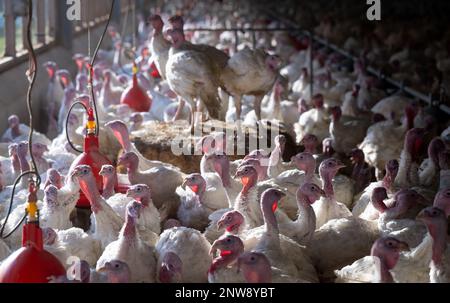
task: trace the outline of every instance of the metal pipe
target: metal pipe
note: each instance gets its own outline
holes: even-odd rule
[[[238,31],[244,33],[245,31],[260,32],[264,32],[283,31],[300,31],[306,33],[308,32],[296,27],[288,28],[284,27],[274,28],[255,28],[251,27],[249,28],[184,28],[184,31],[200,31],[215,32],[234,31]]]
[[[367,72],[384,80],[388,83],[394,86],[399,89],[403,89],[406,93],[413,97],[425,102],[430,105],[433,105],[434,101],[432,99],[430,102],[430,96],[428,96],[389,77],[383,74],[381,70],[377,70],[372,67],[366,67]],[[313,40],[321,44],[330,48],[334,51],[338,53],[351,60],[355,61],[357,58],[346,51],[333,44],[322,38],[316,36],[312,36]],[[294,26],[295,30],[304,35],[311,36],[307,31],[297,28],[295,23],[289,20],[283,18],[283,19],[276,15],[274,12],[265,10],[268,14],[289,26]],[[450,107],[440,103],[439,107],[442,111],[450,115]]]

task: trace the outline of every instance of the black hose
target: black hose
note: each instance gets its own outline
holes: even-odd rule
[[[24,218],[22,218],[20,222],[5,236],[3,236],[4,230],[12,210],[12,208],[15,192],[17,186],[22,177],[32,174],[39,175],[34,171],[26,171],[19,175],[15,180],[13,184],[12,191],[10,197],[10,201],[8,211],[3,224],[0,231],[0,237],[4,239],[10,236],[20,225],[23,221],[24,219],[27,215],[27,213],[24,214]]]
[[[115,1],[116,0],[112,0],[111,6],[108,18],[103,32],[97,45],[91,60],[90,65],[89,77],[90,89],[91,96],[94,109],[95,116],[96,122],[96,130],[95,132],[98,137],[99,129],[99,123],[96,104],[93,83],[93,68],[97,54],[100,48],[102,42],[106,34],[112,15],[114,7]]]
[[[79,153],[83,153],[83,150],[81,150],[74,146],[75,145],[71,142],[70,137],[68,131],[68,124],[70,115],[73,109],[76,105],[81,105],[85,110],[87,115],[88,111],[88,110],[84,103],[80,102],[81,101],[77,101],[73,103],[69,109],[68,112],[65,123],[65,128],[66,138],[69,144],[72,149]]]
[[[32,151],[33,120],[31,97],[32,90],[34,85],[37,72],[37,61],[36,57],[32,43],[31,36],[31,29],[33,9],[33,0],[29,0],[28,5],[27,32],[26,38],[27,42],[27,49],[29,53],[30,61],[29,71],[31,78],[29,78],[29,85],[27,93],[27,105],[29,116],[29,129],[28,142],[29,146],[28,147],[32,165],[32,169],[36,174],[36,184],[37,188],[39,188],[41,181],[40,175],[39,175],[34,157]]]

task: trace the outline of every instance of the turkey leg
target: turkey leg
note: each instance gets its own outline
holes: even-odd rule
[[[236,121],[239,121],[241,118],[241,109],[242,105],[241,102],[242,96],[240,95],[235,95],[237,96],[233,96],[236,109]]]
[[[179,100],[179,104],[177,108],[176,112],[173,118],[173,121],[179,120],[182,113],[185,105],[185,101],[180,97],[178,98]]]
[[[261,120],[261,103],[264,96],[265,95],[255,95],[254,104],[254,108],[257,119],[257,120]]]

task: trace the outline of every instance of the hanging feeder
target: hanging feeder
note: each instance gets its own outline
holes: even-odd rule
[[[75,160],[72,164],[69,170],[69,175],[77,165],[89,165],[91,168],[96,181],[97,186],[101,193],[103,188],[103,183],[102,176],[98,175],[103,165],[111,164],[107,157],[100,153],[99,148],[99,144],[98,137],[95,133],[96,125],[93,109],[89,107],[88,112],[88,121],[86,125],[86,134],[84,140],[84,150]],[[84,194],[80,190],[80,197],[77,203],[77,207],[84,208],[90,208],[90,203]],[[116,183],[115,189],[118,189]]]
[[[162,78],[161,77],[161,76],[154,62],[152,62],[150,66],[151,74],[152,77],[156,79]]]
[[[132,85],[126,88],[124,92],[122,93],[120,102],[123,104],[127,104],[130,108],[137,112],[148,112],[150,109],[152,101],[145,91],[139,86],[137,78],[137,67],[134,62],[133,67]]]
[[[0,283],[47,283],[50,276],[60,276],[65,274],[65,268],[57,258],[52,254],[45,250],[43,246],[42,231],[39,226],[36,189],[33,182],[30,182],[28,201],[26,209],[27,213],[27,221],[22,230],[22,247],[14,252],[4,260],[0,266]]]

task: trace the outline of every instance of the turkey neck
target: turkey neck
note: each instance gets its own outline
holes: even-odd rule
[[[234,209],[240,211],[243,215],[245,218],[246,223],[248,224],[249,220],[252,220],[249,218],[251,215],[251,211],[249,208],[249,201],[251,201],[251,199],[257,199],[257,194],[255,185],[256,183],[255,177],[251,177],[248,182],[248,183],[244,185],[240,193],[235,200]]]
[[[133,217],[129,215],[127,215],[125,221],[124,226],[121,232],[121,234],[120,236],[124,238],[127,241],[131,241],[135,239],[136,237],[136,219]]]
[[[218,269],[223,268],[227,266],[233,262],[238,258],[239,254],[238,252],[232,251],[231,254],[227,255],[222,255],[219,257],[213,260],[211,265],[208,271],[208,274],[214,274]]]
[[[395,179],[395,183],[397,183],[402,187],[406,187],[412,184],[413,182],[412,177],[416,180],[417,173],[417,171],[414,171],[416,175],[416,176],[413,176],[413,168],[412,166],[413,158],[412,152],[405,142],[400,158],[400,163],[397,175]]]
[[[380,199],[374,198],[372,196],[371,200],[372,204],[376,210],[377,209],[380,213],[383,213],[388,209],[386,205],[383,200],[384,199]]]
[[[82,191],[86,197],[90,202],[92,210],[95,213],[102,209],[101,202],[100,202],[102,198],[99,192],[93,176],[92,176],[87,180],[80,180],[80,187]]]
[[[13,171],[15,174],[19,174],[20,172],[20,162],[18,157],[17,154],[13,154],[10,158],[11,158],[11,160]]]
[[[273,89],[272,96],[272,100],[271,105],[269,109],[269,112],[272,112],[274,117],[276,118],[280,118],[281,116],[281,104],[280,106],[281,98],[281,94],[275,89]]]
[[[22,173],[26,171],[30,170],[30,166],[27,160],[26,159],[26,155],[20,155],[19,153],[18,158],[20,166],[21,173]]]
[[[203,198],[206,188],[206,182],[200,182],[202,183],[198,184],[197,191],[194,193],[197,195],[200,202],[203,202]]]
[[[395,173],[391,172],[390,170],[386,170],[386,174],[384,177],[382,181],[383,187],[387,190],[392,191],[392,189],[393,183],[396,177]]]
[[[145,195],[141,197],[142,198],[137,199],[143,206],[144,207],[148,207],[151,201],[152,201],[149,195]]]
[[[362,170],[364,167],[364,161],[357,161],[354,166],[352,172],[352,178],[356,181],[360,175]]]
[[[162,27],[160,28],[154,28],[153,31],[153,35],[154,37],[158,37],[162,36]]]
[[[269,158],[269,162],[268,169],[272,171],[275,170],[276,165],[278,165],[282,160],[283,149],[280,145],[276,145]],[[272,174],[271,173],[272,177],[276,177],[276,175]],[[272,172],[275,173],[275,172],[276,171]]]
[[[19,125],[12,127],[11,130],[11,134],[13,139],[21,135],[20,129]]]
[[[313,209],[311,205],[314,201],[311,201],[308,196],[300,192],[299,192],[297,196],[298,214],[297,218],[294,222],[302,225],[306,232],[305,243],[309,243],[312,239],[316,226],[316,217]]]
[[[117,179],[117,175],[115,173],[114,176],[110,177],[103,177],[103,185],[104,183],[103,189],[102,196],[106,199],[114,195],[114,187],[116,183]]]
[[[323,172],[325,173],[320,172],[320,176],[323,181],[323,185],[325,194],[327,198],[334,198],[334,191],[333,187],[332,180],[336,173],[334,172]]]
[[[229,167],[229,161],[227,160],[226,162],[221,165],[220,166],[219,172],[218,172],[221,178],[223,186],[226,188],[230,188],[231,186],[230,176]]]
[[[386,262],[383,258],[379,257],[380,262],[378,270],[378,275],[379,282],[384,283],[393,283],[394,281],[392,275],[389,270],[388,266]]]
[[[261,245],[265,246],[269,245],[270,246],[274,245],[279,246],[279,230],[277,221],[273,210],[272,209],[272,203],[267,203],[270,201],[262,201],[262,206],[261,208],[265,224],[265,232],[261,241],[257,244],[258,249]],[[274,203],[278,203],[276,200]]]
[[[123,149],[127,152],[131,151],[131,144],[129,138],[128,130],[124,129],[123,130],[121,125],[121,129],[112,129]]]
[[[432,249],[432,262],[436,265],[442,265],[442,257],[446,249],[447,245],[447,220],[443,220],[438,224],[428,225],[429,232],[433,240]]]
[[[305,173],[305,178],[304,183],[307,183],[312,182],[314,176],[315,168],[315,162],[306,166],[305,169],[298,168],[300,169],[298,170],[303,170]]]
[[[136,161],[131,161],[128,165],[127,169],[127,173],[129,178],[129,181],[133,183],[138,183],[140,182],[136,179],[139,179],[140,173],[138,170],[138,162]]]

